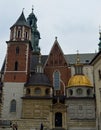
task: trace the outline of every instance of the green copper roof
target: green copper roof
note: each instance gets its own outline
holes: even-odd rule
[[[32,12],[30,14],[27,19],[27,22],[31,28],[31,39],[32,37],[31,42],[33,50],[33,54],[40,54],[40,49],[39,45],[40,35],[39,31],[37,29],[37,19],[34,13],[33,14],[33,9],[32,7]]]
[[[20,16],[16,22],[12,27],[15,26],[25,26],[30,27],[27,22],[24,15],[23,10]]]

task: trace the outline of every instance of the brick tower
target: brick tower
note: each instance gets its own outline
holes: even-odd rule
[[[23,11],[20,16],[16,22],[10,29],[10,39],[11,40],[7,41],[7,53],[5,62],[4,79],[3,96],[3,103],[4,101],[2,112],[3,117],[1,117],[5,119],[10,118],[8,119],[20,118],[21,114],[21,98],[23,95],[23,90],[24,84],[26,81],[28,77],[29,73],[29,69],[31,46],[31,29],[27,22],[26,21]]]

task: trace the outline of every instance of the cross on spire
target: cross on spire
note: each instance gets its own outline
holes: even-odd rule
[[[25,7],[24,9],[23,7],[22,12],[24,12]]]
[[[32,4],[32,12],[33,14],[34,7]]]

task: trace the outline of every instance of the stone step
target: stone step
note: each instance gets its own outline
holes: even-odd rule
[[[53,130],[66,130],[64,128],[60,127],[56,127],[56,128],[51,129]]]

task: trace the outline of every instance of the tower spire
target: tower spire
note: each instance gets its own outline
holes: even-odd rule
[[[34,9],[32,4],[32,11],[29,15],[27,19],[27,21],[28,23],[31,28],[31,42],[33,50],[33,54],[38,55],[40,54],[40,49],[39,45],[40,35],[39,31],[37,29],[37,19],[33,12]]]
[[[98,47],[99,45],[99,51],[101,51],[101,26],[99,26],[99,36],[100,34],[99,38],[99,42]]]

